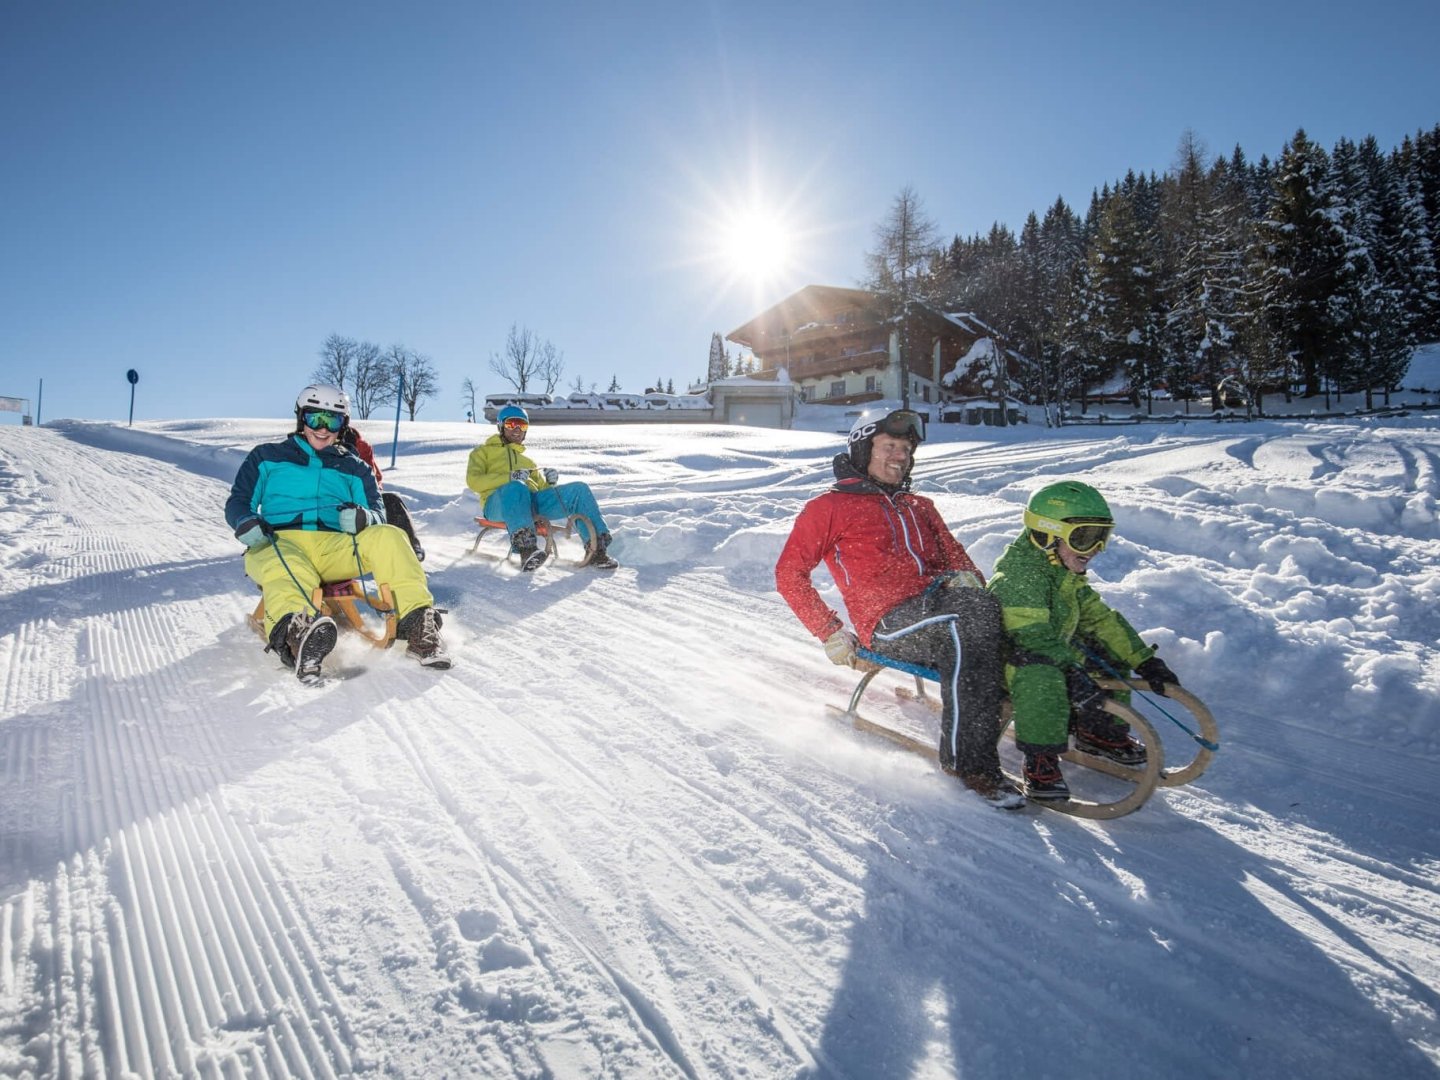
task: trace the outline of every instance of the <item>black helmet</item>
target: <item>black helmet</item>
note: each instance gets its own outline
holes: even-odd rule
[[[880,433],[899,438],[906,438],[910,441],[912,453],[924,439],[924,417],[915,411],[900,409],[879,417],[863,415],[855,422],[848,436],[848,454],[853,465],[862,473],[868,470],[872,452],[874,436]]]

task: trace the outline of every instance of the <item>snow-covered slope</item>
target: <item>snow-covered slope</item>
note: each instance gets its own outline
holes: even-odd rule
[[[1107,824],[985,808],[920,759],[838,726],[822,709],[853,689],[775,595],[770,571],[794,513],[826,484],[834,433],[650,426],[534,429],[533,456],[593,485],[615,528],[622,569],[609,577],[548,566],[533,578],[471,554],[473,499],[462,493],[465,456],[482,428],[409,423],[388,485],[413,505],[457,667],[440,675],[346,637],[329,663],[356,676],[316,690],[298,686],[243,624],[256,599],[220,510],[242,453],[284,429],[263,420],[0,428],[0,1068],[8,1076],[790,1077],[1424,1076],[1440,1067],[1440,523],[1435,420],[1242,426],[1198,432],[935,431],[916,476],[983,567],[1000,554],[1031,488],[1064,474],[1098,483],[1117,510],[1121,532],[1092,573],[1220,719],[1223,750],[1196,786],[1161,791],[1139,813]],[[877,685],[866,710],[914,726],[931,720]]]

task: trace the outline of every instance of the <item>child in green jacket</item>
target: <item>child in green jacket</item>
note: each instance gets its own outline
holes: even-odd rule
[[[1032,799],[1065,800],[1070,793],[1059,766],[1059,754],[1066,750],[1073,731],[1076,749],[1135,767],[1147,761],[1145,746],[1132,737],[1128,724],[1103,709],[1107,697],[1087,669],[1095,664],[1086,648],[1122,675],[1134,671],[1158,693],[1179,680],[1121,614],[1105,604],[1084,577],[1090,561],[1106,546],[1115,526],[1108,504],[1093,487],[1074,481],[1064,481],[1036,490],[1024,512],[1025,531],[1008,546],[997,561],[988,587],[1000,602],[1009,650],[1005,677],[1012,702],[1016,744],[1024,753],[1024,791]]]

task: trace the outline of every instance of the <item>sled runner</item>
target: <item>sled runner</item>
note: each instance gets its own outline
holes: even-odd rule
[[[577,568],[586,566],[595,553],[597,533],[588,516],[572,513],[563,522],[553,521],[538,516],[533,520],[537,539],[543,539],[548,563],[557,558],[557,537],[572,538],[582,545],[580,558],[572,564]],[[510,547],[510,539],[506,524],[502,521],[478,516],[473,519],[480,528],[470,554],[479,554],[481,542],[491,532],[498,531],[505,540],[505,553],[494,557],[501,561],[507,561],[514,552]],[[590,540],[582,542],[575,526],[582,521]]]
[[[1211,713],[1200,700],[1181,687],[1168,684],[1166,700],[1175,702],[1191,713],[1199,725],[1201,734],[1189,733],[1200,748],[1193,759],[1182,768],[1167,772],[1164,765],[1164,749],[1151,723],[1130,706],[1112,699],[1106,702],[1105,710],[1128,722],[1147,749],[1147,763],[1134,768],[1072,749],[1061,755],[1062,759],[1135,785],[1127,793],[1112,801],[1090,801],[1073,794],[1067,801],[1030,800],[1046,808],[1079,817],[1104,820],[1120,817],[1139,809],[1158,786],[1176,786],[1193,781],[1203,773],[1218,748],[1218,729]],[[932,760],[938,760],[937,746],[860,714],[858,708],[863,695],[878,673],[888,669],[913,675],[916,688],[895,687],[898,698],[922,701],[938,711],[939,699],[925,690],[925,681],[938,682],[938,671],[892,659],[863,648],[857,650],[858,668],[864,672],[845,710],[831,704],[826,711],[849,722],[857,730],[879,735],[897,745]],[[1128,683],[1106,678],[1098,683],[1103,689],[1149,689],[1142,679]],[[1010,707],[1007,700],[1004,707],[1005,734],[1013,740],[1013,730],[1009,724]],[[1021,778],[1007,773],[1019,788]]]
[[[377,648],[389,648],[396,636],[396,611],[389,584],[380,584],[371,591],[357,578],[323,585],[312,592],[311,603],[318,611],[331,617],[338,626],[355,631]],[[250,626],[265,640],[263,597],[248,620]],[[383,624],[379,630],[371,629],[357,604],[360,599],[383,618]]]

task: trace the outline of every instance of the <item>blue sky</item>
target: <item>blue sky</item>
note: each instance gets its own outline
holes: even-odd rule
[[[565,354],[566,377],[640,392],[660,377],[681,385],[704,372],[709,341],[805,283],[856,285],[876,226],[901,188],[912,184],[945,237],[1021,223],[1062,196],[1082,212],[1093,189],[1132,168],[1165,172],[1187,128],[1216,153],[1276,154],[1299,126],[1323,144],[1374,134],[1384,148],[1440,120],[1440,73],[1433,61],[1440,4],[1389,0],[1362,5],[1285,1],[1164,5],[1137,2],[885,3],[542,3],[512,6],[469,3],[0,3],[0,395],[35,398],[44,379],[43,417],[126,418],[129,368],[139,370],[135,418],[286,415],[329,333],[413,348],[433,358],[443,386],[421,419],[462,419],[461,379],[501,390],[486,363],[518,322]],[[783,223],[788,258],[736,260],[726,239],[750,212]]]

